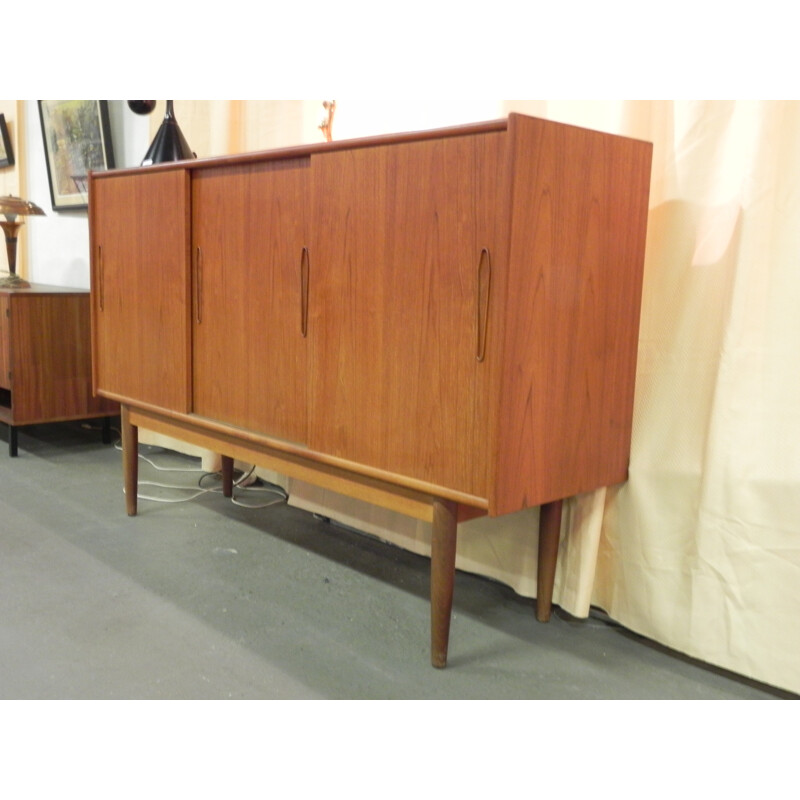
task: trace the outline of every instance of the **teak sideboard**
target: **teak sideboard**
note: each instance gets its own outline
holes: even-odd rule
[[[650,143],[514,114],[508,119],[423,132],[383,136],[92,174],[90,178],[94,387],[99,394],[121,403],[127,513],[136,514],[138,428],[144,427],[221,453],[225,492],[230,493],[233,458],[243,460],[431,522],[431,661],[438,668],[446,665],[454,578],[457,522],[480,514],[501,515],[540,505],[537,618],[549,618],[563,499],[627,479],[652,148]]]

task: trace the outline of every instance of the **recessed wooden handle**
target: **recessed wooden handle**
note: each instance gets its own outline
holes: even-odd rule
[[[308,304],[309,282],[309,249],[303,246],[301,254],[301,266],[300,270],[301,288],[301,298],[300,321],[301,333],[303,337],[307,337],[308,319]]]
[[[98,282],[99,307],[100,311],[104,311],[104,276],[103,261],[102,246],[98,245],[98,268],[97,272]]]
[[[195,294],[196,316],[196,322],[201,324],[202,280],[202,268],[201,264],[202,258],[202,252],[199,246],[196,248],[195,269]]]
[[[480,255],[477,272],[477,289],[476,308],[477,336],[476,357],[478,362],[483,362],[485,358],[486,338],[488,323],[488,314],[491,278],[491,258],[488,248],[483,248]]]

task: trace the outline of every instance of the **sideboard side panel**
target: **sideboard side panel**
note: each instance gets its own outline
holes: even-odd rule
[[[495,409],[495,472],[490,500],[490,513],[503,514],[620,482],[627,478],[652,146],[644,142],[535,119],[512,116],[510,121],[513,179],[508,285],[505,296],[502,369]]]

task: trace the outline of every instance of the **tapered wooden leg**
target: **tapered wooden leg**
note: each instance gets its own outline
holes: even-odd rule
[[[138,428],[130,423],[127,405],[121,407],[121,434],[123,457],[123,472],[127,515],[134,516],[137,512],[138,474]]]
[[[541,622],[548,622],[551,616],[552,600],[559,541],[562,513],[563,501],[559,500],[542,505],[540,511],[538,557],[537,594],[536,613],[537,620]]]
[[[234,458],[222,455],[221,460],[222,488],[224,498],[229,498],[233,496],[233,478]]]
[[[9,424],[8,428],[9,440],[9,457],[17,457],[18,453],[18,443],[17,430],[15,426]]]
[[[457,503],[436,499],[433,503],[433,519],[431,557],[431,664],[438,669],[446,667],[455,574],[455,566],[457,527]]]

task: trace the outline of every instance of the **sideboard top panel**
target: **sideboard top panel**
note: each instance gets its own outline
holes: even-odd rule
[[[320,142],[275,149],[170,162],[162,164],[125,168],[91,173],[92,179],[99,179],[105,176],[143,172],[165,171],[177,169],[193,170],[211,166],[229,166],[276,159],[294,158],[340,150],[370,147],[433,139],[480,134],[507,130],[514,117],[525,117],[526,115],[510,114],[508,118],[416,131],[386,134],[367,137],[336,140],[329,142]],[[548,125],[563,127],[575,127],[564,123],[548,121]],[[608,136],[617,138],[616,134],[603,134]]]
[[[243,164],[258,161],[301,157],[332,151],[393,144],[411,141],[467,135],[506,130],[508,125],[507,118],[492,121],[472,123],[457,126],[419,131],[385,134],[369,137],[345,139],[237,154],[225,155],[171,162],[160,164],[110,170],[92,173],[93,178],[98,179],[104,176],[142,172],[147,173],[175,169],[188,169],[192,170],[209,166],[223,166]]]

